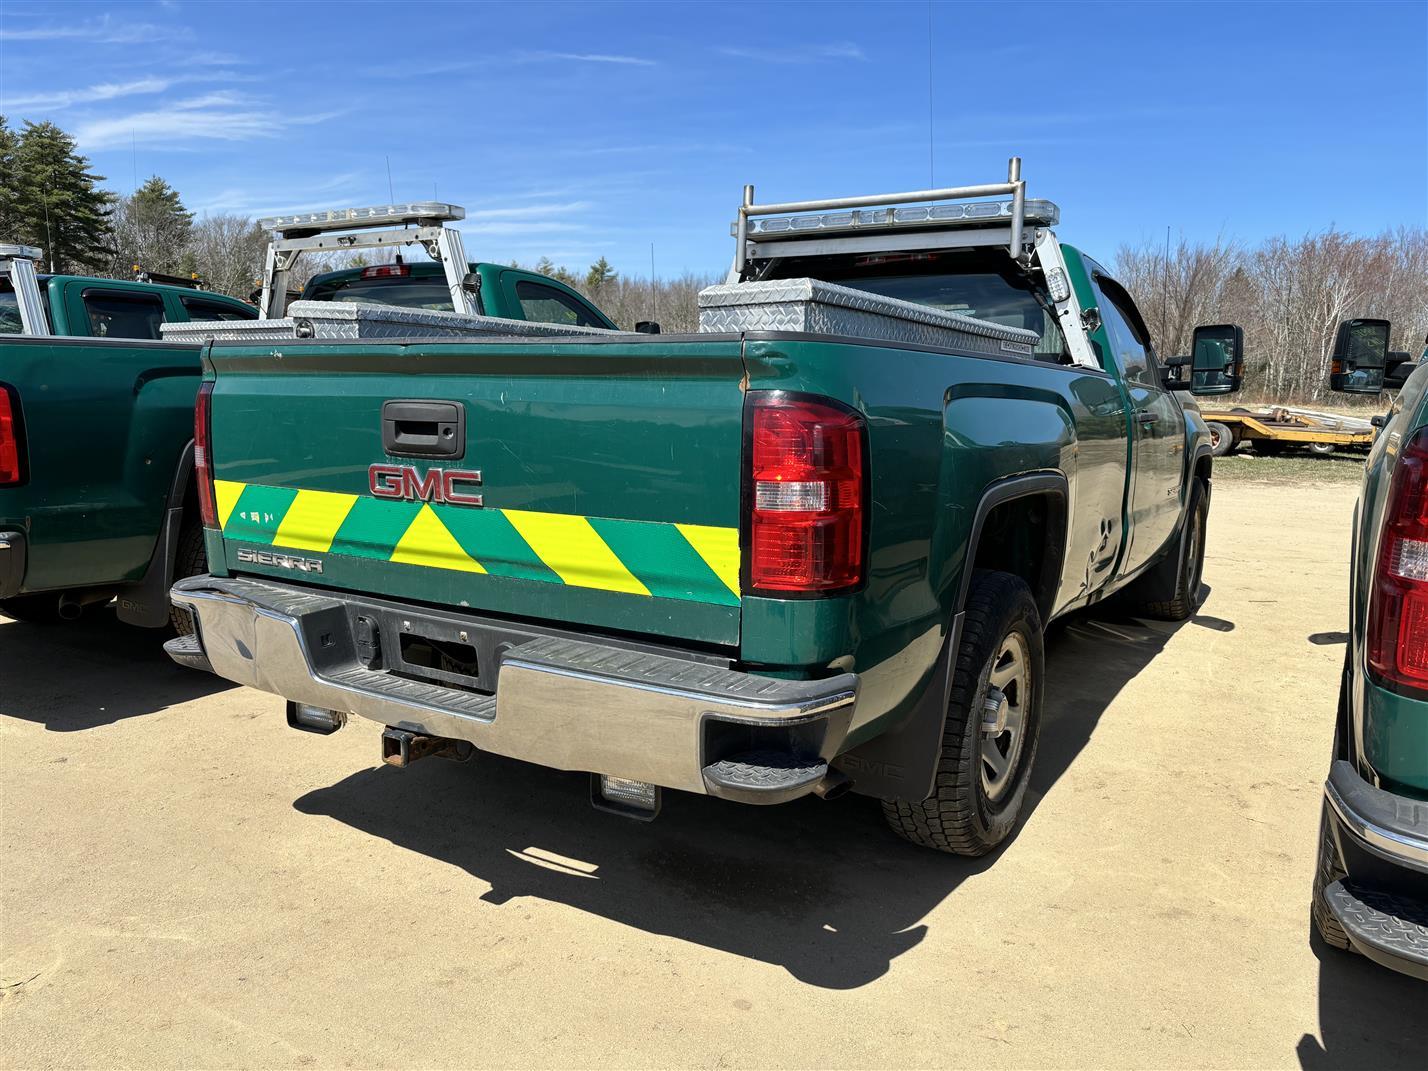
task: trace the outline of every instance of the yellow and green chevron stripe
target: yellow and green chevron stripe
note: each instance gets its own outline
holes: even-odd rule
[[[738,529],[502,509],[461,507],[217,480],[214,486],[220,525],[226,539],[313,553],[362,557],[422,567],[513,578],[638,595],[726,605],[739,605],[739,552]]]

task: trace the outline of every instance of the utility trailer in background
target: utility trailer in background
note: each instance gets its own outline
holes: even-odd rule
[[[1377,431],[1369,420],[1348,417],[1296,407],[1278,406],[1255,408],[1236,407],[1227,411],[1217,411],[1202,406],[1202,412],[1211,433],[1213,454],[1217,457],[1227,455],[1240,443],[1249,442],[1257,454],[1271,455],[1295,448],[1303,448],[1314,454],[1327,456],[1338,450],[1369,450]]]

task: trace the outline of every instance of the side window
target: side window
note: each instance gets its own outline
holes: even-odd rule
[[[590,310],[581,303],[556,288],[527,280],[516,282],[516,295],[522,307],[523,318],[528,321],[564,325],[599,327],[605,326],[591,314]]]
[[[161,337],[159,327],[164,321],[163,299],[156,294],[124,293],[113,291],[86,291],[82,298],[89,322],[90,334],[98,338],[157,339]]]
[[[1097,276],[1096,281],[1100,296],[1099,309],[1118,364],[1126,381],[1155,389],[1160,387],[1151,356],[1149,342],[1138,327],[1139,315],[1127,309],[1128,295],[1115,293],[1122,288],[1107,279]]]
[[[184,297],[180,300],[191,320],[208,320],[229,321],[257,319],[257,311],[241,308],[223,303],[207,300]]]

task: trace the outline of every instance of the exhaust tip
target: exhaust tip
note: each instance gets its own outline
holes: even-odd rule
[[[847,775],[835,769],[830,769],[828,774],[813,788],[813,792],[819,797],[826,800],[838,799],[852,790],[853,782]]]

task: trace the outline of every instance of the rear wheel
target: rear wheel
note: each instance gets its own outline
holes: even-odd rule
[[[1145,575],[1127,588],[1127,597],[1144,616],[1173,621],[1188,620],[1197,609],[1203,570],[1208,513],[1208,499],[1204,483],[1197,480],[1192,483],[1183,530],[1175,551],[1168,554]]]
[[[173,576],[175,582],[208,571],[203,526],[190,520],[181,530],[176,551]],[[191,616],[186,609],[170,606],[170,622],[177,635],[190,635],[196,630]]]
[[[1042,697],[1043,644],[1041,618],[1026,582],[1009,573],[981,571],[973,579],[960,640],[933,795],[922,801],[883,801],[883,812],[891,828],[906,840],[938,851],[978,857],[992,851],[1010,835],[1020,815],[1038,740]]]
[[[1336,450],[1335,444],[1329,443],[1312,442],[1308,444],[1308,450],[1313,454],[1319,456],[1331,456]]]
[[[1233,432],[1227,425],[1216,422],[1206,422],[1210,434],[1212,455],[1218,457],[1228,455],[1235,445],[1235,438]]]

